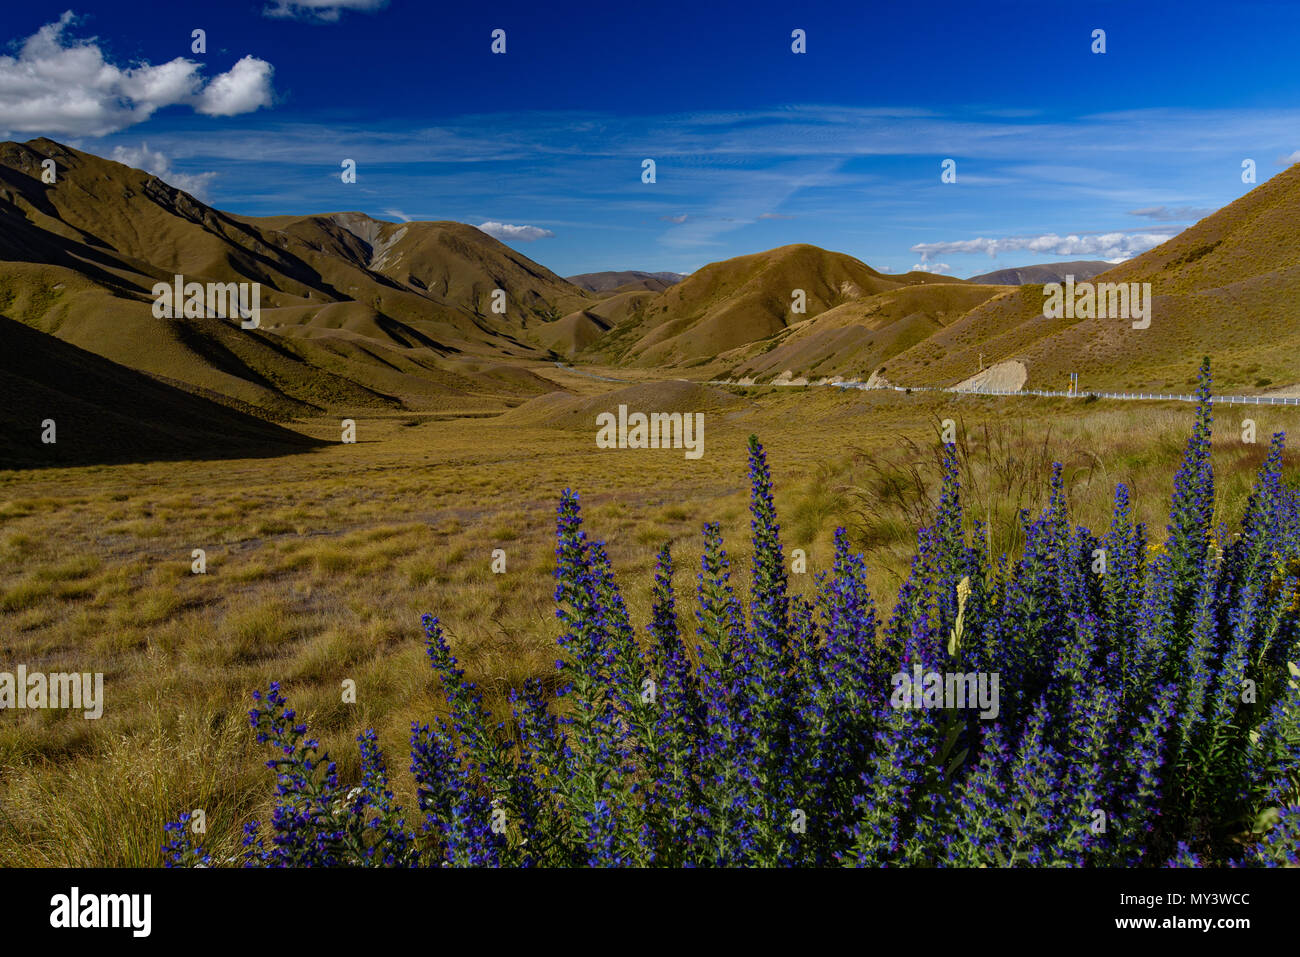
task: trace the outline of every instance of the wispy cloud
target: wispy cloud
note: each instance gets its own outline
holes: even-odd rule
[[[23,41],[18,57],[0,55],[0,130],[8,132],[102,136],[145,121],[161,108],[183,104],[204,115],[227,116],[251,112],[272,104],[271,63],[251,56],[242,57],[231,69],[204,82],[200,64],[180,57],[156,66],[145,62],[122,68],[108,61],[94,39],[76,39],[67,35],[77,21],[70,10]]]
[[[1130,215],[1143,217],[1162,222],[1179,222],[1196,221],[1215,211],[1209,208],[1189,207],[1171,207],[1162,205],[1142,208],[1129,211]]]
[[[755,168],[692,170],[687,176],[711,198],[710,207],[702,214],[674,227],[661,237],[663,245],[680,247],[717,245],[719,236],[754,223],[804,190],[822,186],[842,164],[824,157],[816,157],[810,160],[785,160]]]
[[[479,224],[477,228],[491,236],[503,241],[511,241],[530,242],[545,238],[554,237],[555,233],[549,230],[530,225],[516,225],[490,221]]]
[[[676,215],[667,215],[659,217],[661,221],[666,221],[676,224],[680,224],[686,221],[688,217],[687,214],[680,214]]]
[[[375,12],[385,7],[389,0],[277,0],[273,5],[269,5],[263,9],[263,15],[269,18],[296,19],[323,22],[338,22],[343,11]]]
[[[163,152],[150,150],[147,143],[142,142],[139,148],[128,147],[119,145],[114,148],[110,156],[114,161],[149,172],[173,186],[189,193],[202,200],[207,200],[208,186],[218,173],[211,171],[193,174],[184,173],[173,169],[169,158]]]
[[[390,216],[403,222],[412,222],[412,217],[397,209],[385,209],[383,214]]]
[[[938,185],[938,160],[950,153],[953,140],[961,142],[958,186],[979,182],[1043,186],[1064,194],[1096,195],[1138,187],[1115,186],[1116,169],[1147,171],[1158,162],[1171,173],[1182,167],[1166,162],[1174,158],[1230,151],[1235,143],[1273,136],[1292,141],[1300,109],[1181,112],[1158,110],[1057,122],[962,120],[928,114],[901,123],[877,111],[824,107],[793,107],[779,111],[752,111],[742,114],[671,114],[637,118],[578,112],[471,114],[448,119],[434,126],[350,126],[339,124],[263,124],[242,134],[234,129],[207,148],[234,158],[245,156],[251,142],[283,161],[338,144],[386,163],[473,164],[487,180],[502,171],[488,164],[527,160],[535,173],[561,167],[578,180],[587,180],[590,168],[626,169],[625,179],[640,175],[640,157],[655,156],[661,171],[655,195],[666,193],[673,183],[718,174],[734,179],[756,166],[819,159],[841,177],[863,183],[868,174],[842,171],[839,163],[881,157],[911,158]],[[1065,152],[1077,158],[1073,166],[1055,162]],[[769,207],[752,214],[776,216]]]
[[[911,267],[911,271],[918,271],[938,274],[951,271],[952,267],[948,264],[944,263],[929,263],[924,262],[915,264]]]
[[[920,254],[923,264],[938,255],[985,253],[993,258],[1005,252],[1026,252],[1038,255],[1063,256],[1079,256],[1120,261],[1142,253],[1172,238],[1175,233],[1136,233],[1112,232],[1092,235],[1074,234],[1063,236],[1053,233],[1036,236],[985,238],[947,242],[922,243],[911,246],[911,251]]]

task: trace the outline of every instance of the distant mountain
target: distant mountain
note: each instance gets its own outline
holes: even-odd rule
[[[670,272],[645,272],[633,270],[596,272],[567,277],[569,282],[593,293],[607,293],[617,291],[630,291],[638,289],[660,292],[685,278],[685,274]]]
[[[1113,264],[1103,261],[1076,261],[1070,262],[1042,264],[1003,269],[971,277],[968,282],[997,285],[1044,284],[1055,282],[1064,282],[1068,275],[1073,275],[1076,281],[1085,281],[1111,268]]]

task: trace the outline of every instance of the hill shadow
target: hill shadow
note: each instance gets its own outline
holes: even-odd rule
[[[315,439],[112,362],[0,314],[0,470],[162,461],[273,457],[314,450],[333,443]],[[54,420],[56,441],[50,445],[42,441],[45,420]]]

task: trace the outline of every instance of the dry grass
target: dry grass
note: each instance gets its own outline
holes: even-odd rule
[[[807,550],[808,573],[793,582],[804,591],[830,562],[834,527],[847,524],[867,551],[876,597],[886,608],[911,555],[916,519],[935,487],[936,419],[960,421],[973,508],[1006,518],[1015,505],[1040,505],[1048,462],[1064,460],[1074,517],[1098,531],[1106,526],[1115,481],[1131,485],[1139,515],[1161,533],[1172,474],[1190,426],[1191,407],[814,391],[760,391],[732,410],[710,414],[704,459],[688,462],[678,451],[597,451],[592,430],[513,426],[492,420],[408,424],[410,416],[362,420],[371,442],[274,460],[139,465],[0,473],[0,627],[6,662],[49,671],[103,671],[107,706],[98,722],[58,711],[0,713],[0,865],[158,864],[163,821],[203,806],[214,856],[230,852],[246,819],[266,814],[271,782],[244,720],[252,690],[276,679],[337,759],[343,776],[356,775],[354,735],[372,725],[400,770],[411,720],[428,721],[440,706],[422,656],[419,614],[438,614],[464,667],[500,713],[505,693],[529,676],[552,677],[557,629],[553,604],[554,507],[565,486],[580,491],[588,533],[606,540],[632,615],[645,624],[653,555],[665,539],[674,542],[681,607],[689,628],[701,523],[720,520],[744,599],[749,527],[744,439],[755,431],[768,447],[787,547]],[[1247,446],[1222,422],[1216,457],[1223,519],[1235,520],[1271,430],[1295,427],[1300,410],[1256,409],[1261,445]],[[194,548],[206,549],[207,574],[190,572]],[[341,703],[342,680],[356,681],[357,704]],[[492,551],[506,551],[507,573],[492,574]],[[332,419],[311,425],[323,435],[337,426]]]

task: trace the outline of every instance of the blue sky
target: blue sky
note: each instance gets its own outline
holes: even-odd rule
[[[609,4],[231,0],[194,7],[170,2],[8,3],[0,15],[0,137],[21,140],[42,135],[149,169],[222,209],[257,215],[357,209],[385,219],[452,219],[482,226],[559,274],[626,268],[688,272],[710,262],[797,241],[849,253],[882,270],[901,272],[917,266],[958,276],[1027,263],[1134,256],[1247,191],[1240,164],[1253,158],[1260,183],[1300,158],[1300,5],[1278,2],[889,4],[693,3]],[[806,30],[807,54],[791,52],[791,31]],[[357,161],[357,183],[340,181],[342,160]],[[491,53],[491,31],[506,30],[506,54]],[[957,182],[941,183],[941,163],[955,160]],[[1106,31],[1106,53],[1091,52],[1093,29]],[[193,29],[206,30],[206,52],[191,52]],[[641,182],[645,158],[656,160],[657,182]]]

